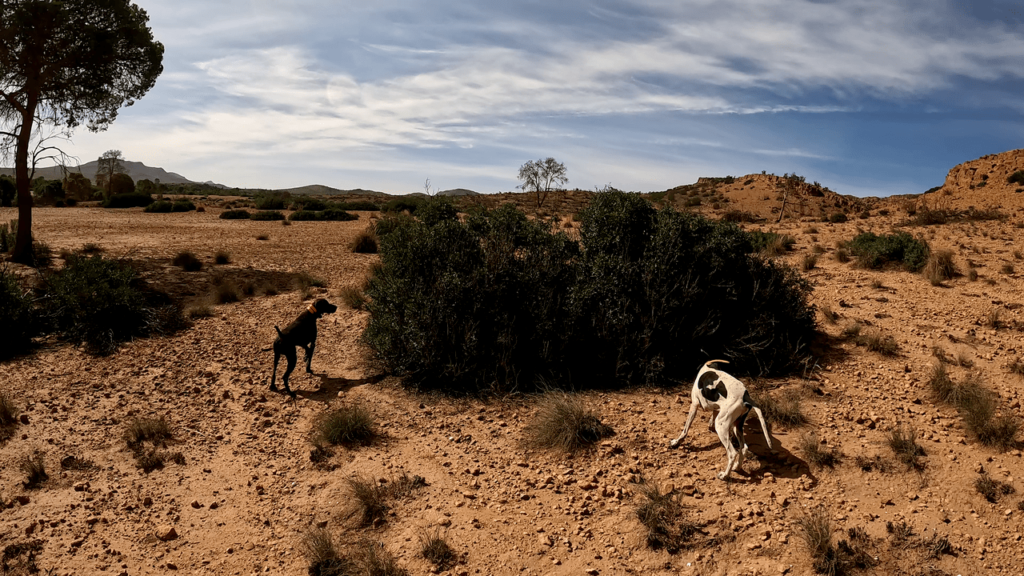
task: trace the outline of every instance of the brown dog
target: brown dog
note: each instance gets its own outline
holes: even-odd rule
[[[280,355],[285,355],[287,362],[287,366],[282,378],[284,389],[293,399],[297,396],[290,388],[288,380],[297,363],[297,357],[296,346],[303,348],[305,352],[306,368],[307,373],[312,373],[311,362],[315,348],[317,336],[317,320],[324,315],[335,312],[338,308],[324,299],[317,299],[291,323],[282,330],[275,325],[278,335],[273,344],[274,358],[274,365],[270,387],[270,391],[277,391],[276,380],[276,374]]]

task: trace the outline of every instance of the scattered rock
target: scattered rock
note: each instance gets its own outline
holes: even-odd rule
[[[164,541],[170,541],[176,539],[178,535],[174,527],[169,525],[161,525],[155,530],[155,535],[159,540]]]

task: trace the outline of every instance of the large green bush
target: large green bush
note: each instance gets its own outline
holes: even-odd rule
[[[75,343],[84,343],[90,351],[102,354],[113,352],[119,344],[134,337],[168,333],[184,327],[185,322],[180,310],[165,294],[145,288],[131,264],[115,260],[105,259],[101,256],[84,257],[79,255],[70,255],[62,269],[47,277],[46,297],[46,311],[52,327],[65,339]]]
[[[167,200],[157,200],[144,208],[144,212],[149,213],[169,213],[172,211],[173,203]]]
[[[411,214],[415,214],[419,207],[425,203],[425,198],[414,196],[396,198],[391,200],[382,205],[380,209],[385,212],[402,212],[407,211]]]
[[[246,210],[242,209],[234,209],[230,210],[226,210],[219,215],[220,219],[250,219],[250,212]]]
[[[875,269],[887,266],[900,266],[911,272],[918,272],[927,262],[930,251],[927,242],[922,239],[918,239],[905,232],[899,232],[887,235],[878,235],[871,232],[864,232],[855,237],[849,244],[849,249],[857,258],[857,263],[860,267]]]
[[[0,265],[0,326],[4,326],[0,331],[0,359],[7,358],[23,351],[29,347],[31,339],[38,327],[37,316],[33,309],[31,296],[23,289],[15,275],[8,270],[5,265]]]
[[[254,199],[255,207],[260,210],[283,210],[286,206],[290,204],[291,196],[289,192],[266,192],[255,195]]]
[[[655,384],[692,380],[696,366],[711,357],[729,358],[736,373],[778,373],[793,367],[804,358],[814,331],[813,310],[806,300],[810,287],[791,269],[751,255],[750,238],[736,226],[670,210],[656,211],[641,197],[615,191],[598,195],[582,215],[580,242],[530,219],[510,205],[472,215],[463,223],[450,219],[429,223],[408,221],[381,235],[381,264],[367,290],[372,318],[363,338],[391,371],[407,375],[414,385],[459,393],[515,389],[532,390],[542,381],[560,381],[576,387]]]
[[[154,202],[152,195],[132,192],[133,193],[115,194],[106,199],[101,205],[105,208],[118,208],[145,207]]]

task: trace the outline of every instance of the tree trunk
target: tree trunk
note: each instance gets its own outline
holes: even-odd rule
[[[36,97],[30,93],[29,99],[23,112],[16,145],[15,162],[16,186],[17,190],[19,221],[15,247],[11,257],[11,261],[32,266],[34,262],[32,247],[32,206],[31,183],[29,177],[28,157],[31,134],[37,101]]]

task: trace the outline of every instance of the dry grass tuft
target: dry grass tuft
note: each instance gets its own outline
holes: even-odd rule
[[[797,389],[789,389],[775,396],[768,394],[752,394],[752,399],[761,409],[768,422],[780,424],[789,427],[799,427],[804,425],[809,421],[802,411],[800,393]]]
[[[826,467],[833,468],[841,462],[842,454],[834,448],[828,447],[823,448],[816,434],[811,433],[802,436],[798,442],[798,447],[803,454],[806,461],[812,466],[818,469],[822,469]]]
[[[24,483],[25,489],[34,489],[39,487],[42,483],[46,482],[49,478],[45,468],[45,462],[43,454],[35,454],[31,456],[24,456],[19,463],[19,467],[26,477]]]
[[[878,353],[882,355],[891,357],[899,355],[899,348],[897,343],[891,335],[883,335],[879,330],[875,329],[857,335],[855,341],[859,345],[863,345],[869,350]]]
[[[683,508],[674,492],[662,492],[658,485],[641,480],[638,486],[640,502],[636,509],[637,518],[646,529],[646,544],[653,549],[664,549],[672,553],[684,547],[698,531],[697,525],[687,519]]]
[[[1002,319],[1001,309],[994,308],[986,315],[983,321],[984,326],[991,329],[998,330],[1006,326]]]
[[[840,263],[846,263],[850,261],[851,257],[848,249],[843,247],[837,249],[834,255],[835,260]]]
[[[812,566],[817,573],[829,576],[835,576],[845,573],[845,563],[841,553],[832,542],[833,529],[828,512],[823,508],[817,508],[798,518],[797,523],[801,537],[804,541],[812,558]]]
[[[954,262],[954,253],[950,250],[936,250],[932,251],[925,266],[922,271],[923,275],[929,280],[932,285],[940,285],[943,281],[952,279],[959,274]]]
[[[453,567],[458,562],[458,557],[456,553],[447,542],[446,536],[442,534],[440,528],[437,528],[431,532],[424,531],[419,535],[420,553],[423,557],[434,565],[437,572],[443,572]]]
[[[379,526],[383,523],[390,508],[388,501],[388,490],[386,485],[382,485],[372,478],[355,477],[345,480],[351,497],[351,514],[355,515],[360,526]]]
[[[586,405],[582,398],[576,395],[559,392],[550,392],[542,396],[538,404],[538,412],[533,421],[525,430],[527,444],[534,447],[546,449],[554,449],[570,453],[574,453],[592,445],[603,438],[614,435],[612,428],[602,423],[598,415]]]
[[[219,304],[223,304],[237,302],[241,300],[243,295],[240,288],[232,279],[225,277],[218,277],[214,282],[212,296],[213,300]]]
[[[813,254],[806,254],[801,260],[801,270],[805,272],[809,271],[815,268],[818,260],[817,256]]]
[[[325,413],[315,420],[314,425],[316,443],[324,443],[336,445],[369,445],[378,437],[376,422],[371,412],[364,406],[357,404],[343,406],[332,411]]]
[[[357,573],[357,566],[351,561],[341,556],[330,533],[325,528],[314,528],[305,534],[300,543],[300,549],[309,563],[308,572],[309,576],[349,576]]]
[[[1011,449],[1016,445],[1016,436],[1021,423],[1013,415],[1007,414],[997,417],[998,399],[996,394],[985,388],[982,383],[982,375],[978,372],[969,373],[963,382],[957,383],[950,378],[944,366],[940,363],[934,367],[929,380],[929,386],[940,401],[956,408],[960,414],[966,430],[983,444],[1004,451]]]
[[[1000,269],[1000,272],[1007,275],[1011,275],[1015,273],[1015,269],[1013,264],[1007,262],[1002,265]]]
[[[360,545],[361,551],[361,563],[362,573],[371,576],[408,576],[408,572],[399,566],[393,554],[386,548],[382,542],[365,541]]]
[[[378,239],[372,224],[371,226],[359,233],[353,241],[351,245],[352,252],[357,253],[374,254],[378,253]]]
[[[192,272],[202,270],[202,263],[191,251],[181,251],[172,260],[173,265],[181,267],[183,270]]]
[[[824,320],[829,324],[833,325],[837,323],[838,315],[828,306],[822,305],[819,309]]]
[[[229,253],[223,250],[221,250],[215,253],[215,263],[219,265],[225,265],[231,263],[231,257]]]
[[[878,471],[883,473],[887,473],[891,471],[894,463],[878,455],[876,455],[870,458],[859,455],[855,457],[855,465],[863,471],[865,472]]]
[[[185,316],[190,319],[195,320],[195,319],[212,317],[214,313],[212,306],[207,302],[200,302],[190,305],[184,312]]]
[[[889,520],[886,524],[886,530],[889,535],[892,545],[898,548],[905,549],[911,544],[910,540],[914,535],[912,526],[902,520],[898,523],[894,523]]]
[[[892,450],[897,460],[903,464],[909,469],[921,470],[925,467],[918,458],[925,455],[924,449],[916,442],[917,432],[913,426],[908,425],[906,426],[900,426],[889,430],[886,435],[887,443]]]
[[[1024,377],[1024,358],[1018,357],[1009,363],[1007,367],[1008,371],[1013,374]]]
[[[350,308],[356,310],[362,310],[368,302],[368,298],[365,295],[362,290],[354,286],[347,286],[339,289],[339,296],[344,304]]]
[[[4,440],[4,434],[3,430],[12,428],[17,425],[17,419],[20,411],[14,401],[13,397],[4,392],[0,392],[0,441]]]
[[[135,418],[129,424],[124,435],[126,442],[130,448],[138,447],[145,442],[149,442],[155,445],[161,445],[173,437],[168,423],[162,418]]]
[[[977,492],[986,498],[989,502],[996,503],[1002,496],[1014,493],[1015,489],[1009,484],[996,480],[985,474],[981,474],[975,481],[974,486]]]

